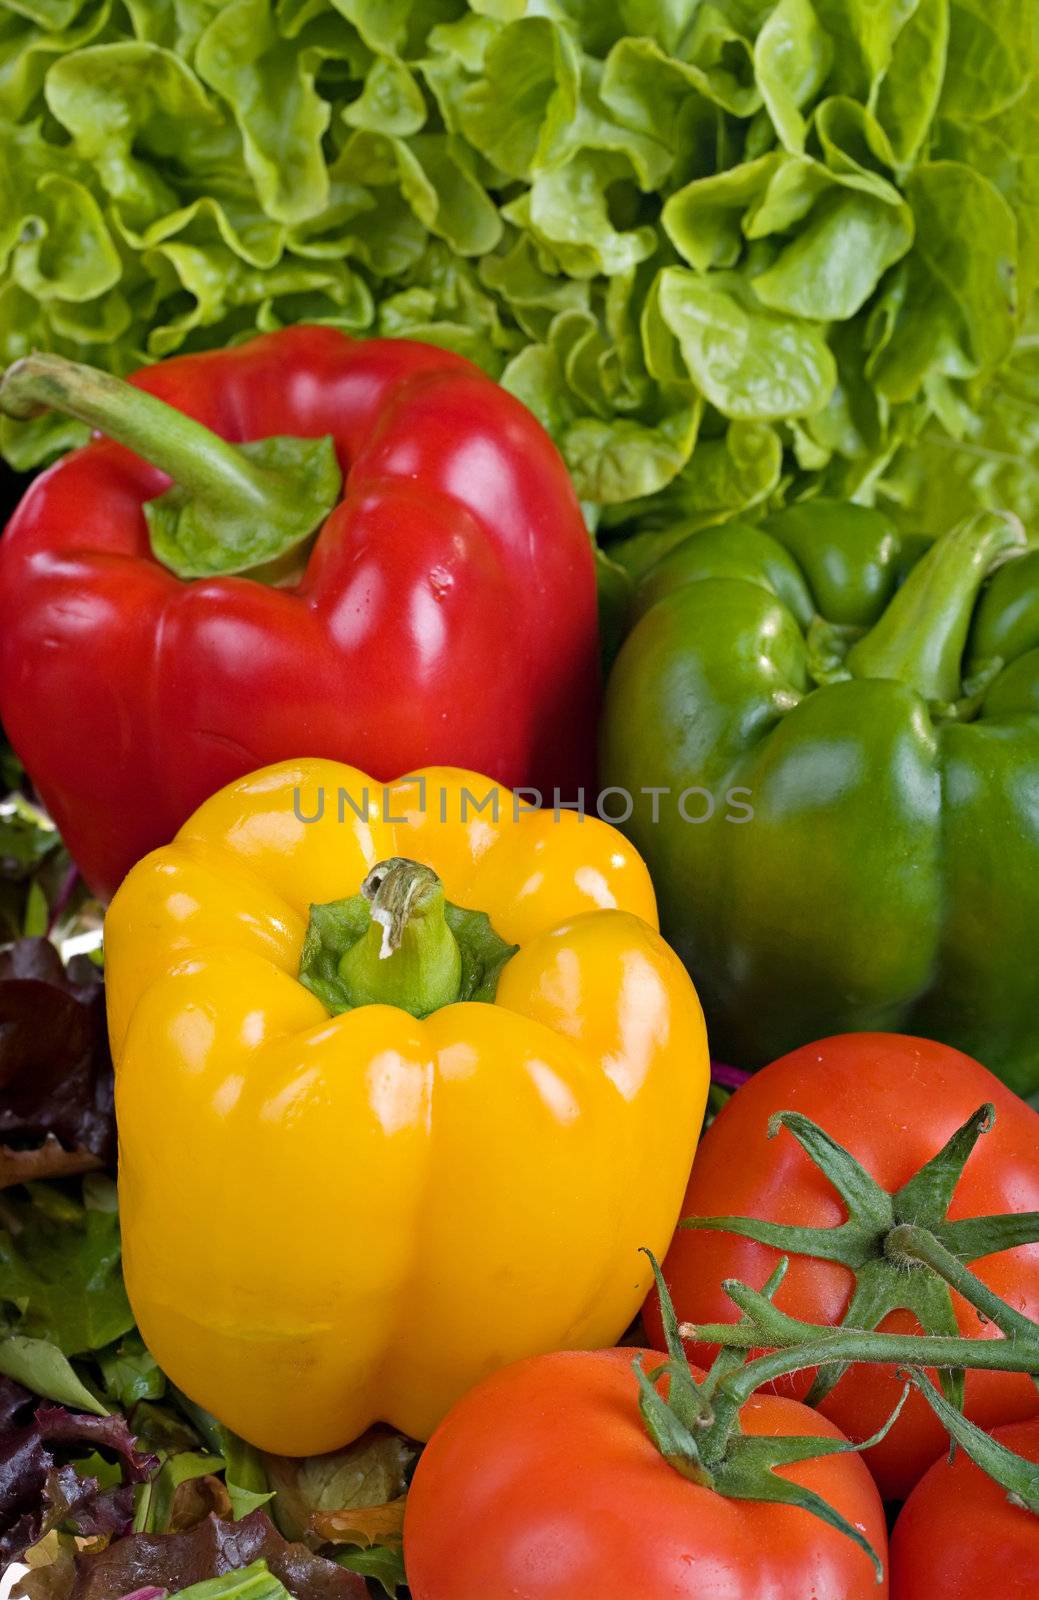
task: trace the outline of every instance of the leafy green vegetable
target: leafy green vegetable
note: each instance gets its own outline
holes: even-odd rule
[[[386,1428],[375,1428],[343,1450],[302,1461],[273,1457],[267,1459],[267,1471],[275,1492],[272,1510],[277,1525],[286,1537],[325,1542],[337,1547],[335,1558],[340,1566],[378,1582],[385,1593],[393,1597],[405,1582],[402,1551],[404,1494],[418,1454],[416,1447]]]
[[[833,392],[838,374],[819,325],[776,315],[764,308],[735,271],[699,275],[668,267],[662,274],[659,298],[660,313],[677,339],[686,364],[706,399],[724,415],[740,421],[771,421],[814,414],[825,406]]]
[[[95,968],[83,957],[73,958],[66,969],[54,944],[41,937],[17,939],[0,953],[0,1189],[49,1176],[80,1173],[115,1162],[115,1139],[112,1068],[105,1025],[103,988]],[[30,886],[27,916],[34,909],[31,890],[40,888],[35,878]],[[5,1282],[0,1272],[0,1297]]]
[[[219,1455],[219,1466],[223,1471],[230,1509],[235,1519],[240,1519],[268,1503],[274,1496],[262,1454],[201,1408],[183,1396],[178,1396],[180,1408],[187,1415],[210,1450]]]
[[[2,727],[0,727],[0,791],[11,791],[17,789],[23,781],[25,772],[6,739]]]
[[[181,1485],[213,1474],[221,1469],[221,1458],[194,1451],[184,1450],[169,1456],[163,1461],[156,1475],[144,1486],[137,1503],[134,1522],[134,1532],[166,1532],[171,1526],[176,1499]]]
[[[418,1449],[387,1428],[374,1428],[355,1442],[331,1454],[299,1460],[283,1457],[267,1458],[269,1478],[276,1491],[274,1514],[278,1526],[288,1538],[301,1538],[316,1531],[319,1520],[341,1519],[339,1526],[330,1525],[323,1535],[343,1543],[370,1543],[362,1525],[364,1512],[389,1510],[404,1494]]]
[[[4,1464],[0,1479],[0,1568],[21,1557],[29,1545],[36,1545],[42,1560],[43,1541],[60,1555],[63,1536],[107,1539],[128,1533],[132,1527],[134,1494],[156,1469],[154,1458],[140,1451],[123,1417],[72,1412],[63,1406],[42,1403],[24,1388],[0,1376],[0,1457]],[[64,1576],[70,1580],[46,1591],[52,1600],[63,1600],[70,1592],[73,1573],[66,1565]],[[40,1371],[32,1356],[26,1365],[35,1374]]]
[[[571,0],[181,0],[54,0],[8,8],[0,20],[0,364],[38,346],[97,361],[118,373],[173,352],[219,346],[299,319],[434,342],[472,357],[527,402],[558,440],[593,524],[645,536],[676,515],[703,524],[772,501],[811,494],[910,497],[916,439],[980,445],[991,412],[1005,431],[1018,341],[1039,275],[1039,42],[1032,8],[1015,0],[635,0],[600,6]],[[3,424],[0,443],[13,464],[37,463],[83,435],[62,418]]]
[[[0,726],[0,947],[53,931],[57,940],[85,930],[87,925],[101,911],[77,876],[50,816],[32,798],[28,778]],[[9,492],[11,509],[22,485],[0,462],[0,524],[9,508],[3,501]],[[0,1057],[8,1052],[0,1043]],[[0,1188],[5,1180],[0,1171]]]
[[[0,1373],[27,1388],[37,1395],[76,1409],[100,1416],[108,1415],[106,1409],[85,1386],[64,1354],[49,1340],[13,1335],[0,1340]]]
[[[335,1559],[339,1565],[353,1572],[378,1582],[383,1592],[393,1599],[406,1584],[406,1575],[401,1548],[376,1545],[366,1549],[353,1548],[337,1552]]]
[[[987,392],[984,414],[967,418],[961,437],[951,438],[934,425],[926,431],[917,449],[902,458],[897,473],[889,474],[889,490],[901,508],[901,515],[909,524],[935,534],[953,523],[964,505],[975,503],[993,509],[1012,506],[1032,529],[1039,527],[1039,315],[1033,315],[1032,326],[1018,340],[1011,358]]]
[[[238,1582],[248,1572],[251,1582],[262,1576],[261,1563],[274,1581],[295,1600],[364,1600],[367,1592],[361,1579],[299,1543],[288,1543],[278,1534],[263,1510],[239,1522],[228,1522],[210,1514],[188,1529],[168,1534],[134,1533],[76,1557],[73,1593],[75,1600],[117,1600],[139,1589],[152,1587],[179,1594],[201,1585],[212,1600],[211,1580],[232,1574]],[[281,1600],[275,1588],[242,1591],[242,1600]],[[62,1593],[27,1580],[28,1592],[36,1600]],[[235,1594],[234,1587],[217,1593]],[[43,1579],[47,1569],[41,1568],[38,1578]]]
[[[226,1428],[221,1428],[221,1438],[224,1478],[234,1518],[241,1519],[273,1500],[274,1490],[269,1487],[268,1475],[260,1452]]]
[[[67,1356],[100,1349],[129,1331],[134,1324],[122,1280],[118,1218],[114,1203],[114,1185],[97,1175],[84,1181],[84,1204],[57,1187],[43,1183],[31,1184],[25,1193],[13,1190],[4,1194],[0,1206],[0,1299],[11,1320],[8,1331],[36,1340],[48,1340]]]
[[[291,1600],[289,1592],[281,1582],[271,1574],[265,1560],[261,1559],[245,1567],[221,1577],[205,1580],[178,1592],[190,1600]]]
[[[34,869],[52,853],[60,848],[61,842],[55,826],[49,817],[23,794],[15,791],[0,800],[0,861],[9,873]],[[12,769],[12,779],[18,775]]]
[[[165,1378],[137,1332],[133,1330],[108,1349],[99,1352],[98,1361],[106,1393],[119,1406],[129,1409],[141,1402],[161,1398],[166,1388]]]

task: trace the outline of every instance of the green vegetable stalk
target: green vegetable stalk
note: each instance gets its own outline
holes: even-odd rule
[[[280,1581],[271,1574],[265,1560],[261,1559],[248,1566],[215,1578],[205,1580],[180,1592],[191,1600],[291,1600],[290,1593]]]
[[[695,527],[805,492],[919,500],[922,477],[905,445],[924,436],[928,462],[947,446],[969,497],[996,504],[1011,486],[1020,512],[1039,504],[1039,480],[1007,428],[1030,347],[1022,332],[1039,270],[1039,96],[1033,8],[1016,0],[777,0],[626,0],[595,6],[572,0],[473,0],[450,8],[427,0],[228,0],[51,1],[4,8],[0,38],[0,366],[39,347],[113,370],[306,319],[333,323],[352,332],[417,336],[468,354],[527,402],[557,438],[593,521],[637,526],[680,515]],[[4,424],[0,442],[10,462],[28,467],[83,436],[82,425],[55,418]],[[919,515],[932,532],[948,519],[924,500]]]

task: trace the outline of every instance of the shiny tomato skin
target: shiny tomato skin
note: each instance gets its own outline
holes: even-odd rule
[[[512,1365],[478,1384],[448,1415],[420,1459],[408,1498],[404,1534],[405,1559],[413,1600],[795,1600],[887,1600],[887,1580],[878,1586],[870,1560],[850,1539],[800,1508],[750,1501],[731,1501],[682,1477],[656,1450],[640,1421],[633,1361],[639,1355],[653,1364],[656,1353],[626,1350],[553,1354]],[[863,1531],[886,1566],[886,1527],[875,1487],[858,1454],[847,1453],[783,1468],[781,1473],[820,1493]],[[840,1436],[832,1424],[793,1400],[757,1395],[741,1413],[744,1430],[753,1434]]]
[[[733,1096],[704,1137],[696,1157],[682,1210],[682,1216],[744,1215],[804,1226],[832,1226],[845,1219],[844,1207],[830,1183],[807,1158],[787,1129],[767,1139],[769,1118],[783,1110],[797,1110],[823,1126],[889,1191],[903,1185],[984,1102],[996,1106],[996,1125],[979,1140],[955,1192],[948,1216],[957,1218],[1039,1209],[1039,1115],[972,1058],[939,1043],[896,1034],[862,1033],[836,1036],[792,1052],[759,1072]],[[780,1258],[777,1251],[731,1234],[678,1229],[663,1266],[679,1319],[696,1322],[732,1322],[737,1314],[720,1285],[734,1277],[760,1289]],[[913,1391],[901,1418],[883,1442],[864,1455],[886,1499],[903,1499],[946,1446],[946,1435],[920,1395]],[[903,1384],[890,1368],[852,1368],[820,1406],[850,1439],[863,1440],[879,1429],[897,1402]],[[852,1285],[851,1273],[840,1264],[794,1256],[775,1301],[784,1311],[815,1324],[838,1324],[846,1312]],[[1029,1377],[973,1371],[967,1378],[967,1413],[984,1428],[1039,1415],[1039,1394]],[[1029,1245],[973,1262],[972,1270],[1001,1297],[1033,1318],[1039,1317],[1039,1245]],[[999,1337],[998,1330],[953,1296],[960,1332],[975,1337]],[[649,1341],[663,1347],[658,1307],[652,1295],[644,1310]],[[882,1321],[883,1331],[920,1332],[915,1318],[900,1310]],[[804,1395],[808,1379],[784,1380],[781,1392]],[[707,1362],[714,1348],[689,1344],[691,1359]]]
[[[906,1502],[894,1527],[891,1545],[891,1600],[1015,1600],[1034,1600],[1039,1593],[1039,1515],[1011,1503],[1006,1492],[959,1451],[951,1464],[946,1456],[932,1465]],[[1019,1455],[1039,1464],[1039,1420],[994,1429],[994,1437]]]

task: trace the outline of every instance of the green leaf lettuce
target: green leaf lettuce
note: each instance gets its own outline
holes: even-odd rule
[[[0,364],[40,346],[122,372],[174,353],[220,346],[303,319],[364,333],[417,337],[466,354],[528,402],[557,439],[593,523],[642,537],[678,515],[696,524],[813,493],[896,499],[930,527],[915,451],[979,443],[992,407],[1004,431],[1039,264],[1039,43],[1033,6],[1000,0],[475,0],[35,0],[0,16]],[[19,468],[40,462],[83,436],[75,425],[48,418],[0,427],[0,447]]]

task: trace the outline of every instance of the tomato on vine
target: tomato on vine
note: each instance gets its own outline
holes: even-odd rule
[[[664,1275],[680,1320],[697,1325],[732,1323],[737,1315],[723,1284],[732,1278],[759,1287],[784,1255],[791,1263],[775,1299],[778,1308],[808,1323],[993,1340],[1039,1314],[1039,1115],[972,1059],[939,1043],[892,1034],[864,1033],[829,1038],[791,1053],[761,1071],[734,1094],[703,1139],[696,1156],[682,1211],[684,1219],[664,1263]],[[784,1379],[783,1392],[808,1397],[851,1439],[873,1435],[893,1408],[901,1386],[896,1371],[834,1366],[822,1375]],[[885,1498],[903,1498],[946,1445],[942,1427],[920,1393],[913,1393],[895,1427],[865,1455]],[[1039,1391],[1024,1373],[969,1371],[965,1383],[965,1414],[984,1428],[1039,1415]],[[652,1295],[644,1312],[651,1343],[664,1341],[659,1306]],[[717,1345],[692,1339],[686,1349],[693,1360],[708,1360]],[[958,1401],[964,1381],[955,1373],[944,1379],[948,1394]]]
[[[1039,1593],[1039,1516],[960,1451],[953,1458],[943,1457],[930,1468],[908,1498],[896,1522],[891,1538],[891,1600],[976,1600],[989,1594],[999,1600],[1033,1600]],[[1039,1487],[1039,1418],[994,1430],[994,1443],[1035,1465],[1032,1477]]]
[[[832,1423],[795,1401],[773,1395],[756,1395],[739,1412],[744,1441],[783,1456],[783,1444],[835,1452],[777,1466],[776,1500],[732,1500],[709,1481],[697,1482],[664,1456],[643,1425],[633,1358],[653,1364],[656,1352],[624,1350],[554,1354],[518,1363],[484,1380],[454,1408],[424,1451],[410,1489],[405,1520],[405,1561],[414,1600],[576,1600],[766,1600],[887,1600],[888,1586],[861,1545],[799,1504],[782,1503],[784,1488],[798,1488],[853,1526],[885,1565],[886,1535],[882,1506],[869,1472]]]

